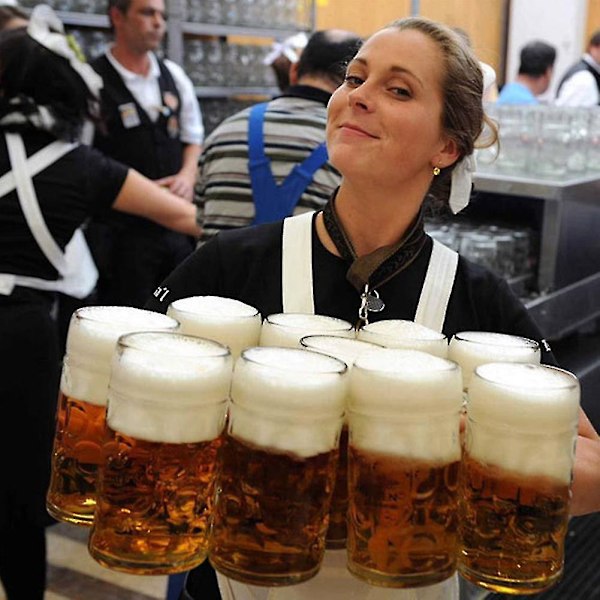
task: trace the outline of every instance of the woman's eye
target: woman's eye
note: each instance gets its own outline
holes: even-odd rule
[[[412,97],[410,92],[407,88],[399,87],[394,87],[390,90],[396,95],[404,98],[408,98]]]
[[[363,79],[357,76],[351,75],[346,75],[344,80],[348,85],[353,86],[358,86],[363,83]]]

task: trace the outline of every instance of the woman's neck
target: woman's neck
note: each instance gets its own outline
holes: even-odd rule
[[[370,192],[363,193],[359,190],[343,183],[338,191],[335,201],[335,210],[345,232],[352,244],[357,256],[363,256],[381,247],[397,243],[405,234],[419,212],[421,204],[421,199],[411,199],[403,196],[401,192],[397,192],[392,195],[386,194],[377,195]],[[325,248],[335,254],[339,255],[323,224],[322,215],[319,215],[317,221],[317,233]]]

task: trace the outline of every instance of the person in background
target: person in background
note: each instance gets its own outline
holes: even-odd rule
[[[584,107],[592,107],[600,104],[600,30],[598,30],[590,37],[586,53],[573,65],[567,71],[563,76],[558,86],[555,104],[559,106]]]
[[[254,306],[264,315],[282,312],[318,313],[361,324],[382,319],[409,319],[443,332],[448,337],[465,330],[495,331],[540,340],[541,332],[504,279],[462,257],[425,234],[423,222],[424,202],[434,199],[456,214],[468,204],[472,187],[473,151],[485,127],[497,131],[485,114],[482,101],[483,77],[477,58],[450,28],[423,18],[405,18],[390,24],[367,39],[347,68],[344,83],[334,92],[328,106],[327,146],[331,162],[343,176],[340,185],[322,211],[290,217],[282,221],[220,233],[198,249],[171,274],[149,298],[146,307],[163,313],[175,299],[198,295],[217,295],[236,299]],[[328,550],[319,574],[305,583],[279,589],[271,596],[283,600],[307,600],[334,598],[405,600],[456,600],[459,596],[457,576],[436,585],[406,590],[380,589],[357,580],[344,569],[345,559]],[[582,412],[573,485],[572,512],[577,515],[600,510],[600,438]],[[216,573],[207,561],[189,573],[181,600],[214,600],[267,599],[270,589],[245,585]],[[541,362],[553,364],[555,360],[544,341]],[[371,296],[379,297],[377,304],[368,302]]]
[[[271,67],[275,76],[278,88],[281,92],[285,92],[290,84],[289,72],[292,65],[298,62],[301,53],[308,41],[308,37],[305,32],[300,32],[287,38],[282,42],[277,41],[273,43],[271,50],[264,58],[263,64]]]
[[[19,9],[16,3],[4,1],[5,2],[0,2],[0,32],[14,28],[25,27],[27,24],[27,15]]]
[[[104,55],[94,60],[91,64],[105,82],[102,92],[102,115],[105,127],[97,127],[94,144],[100,151],[134,168],[188,201],[192,200],[203,133],[201,113],[192,83],[179,66],[171,61],[159,59],[156,54],[167,30],[164,0],[109,0],[108,13],[114,33],[114,43]],[[109,214],[102,218],[93,220],[86,233],[100,272],[96,303],[140,306],[159,281],[193,250],[193,240],[142,218]]]
[[[351,32],[333,29],[313,32],[297,63],[293,63],[290,69],[291,86],[279,98],[243,110],[226,119],[208,136],[200,159],[197,191],[198,219],[203,229],[202,242],[207,241],[220,231],[278,219],[293,213],[322,207],[340,181],[340,175],[328,161],[325,145],[326,107],[333,91],[342,83],[345,65],[361,44],[361,37]]]
[[[500,92],[497,103],[502,104],[531,105],[540,103],[538,97],[546,92],[550,85],[556,59],[556,50],[554,46],[542,41],[532,41],[521,48],[520,55],[520,63],[517,76],[515,81],[504,85]]]
[[[28,26],[3,32],[0,38],[0,258],[0,396],[3,400],[0,442],[0,579],[8,600],[43,600],[46,583],[46,549],[45,528],[54,523],[46,511],[45,498],[50,476],[50,464],[60,372],[58,330],[53,314],[57,291],[70,292],[79,285],[85,258],[73,243],[79,228],[89,216],[110,208],[144,217],[190,236],[198,237],[194,206],[131,169],[78,142],[84,123],[97,118],[101,80],[88,64],[81,63],[64,36],[61,22],[47,5],[35,6]]]

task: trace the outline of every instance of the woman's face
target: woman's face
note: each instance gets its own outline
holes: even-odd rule
[[[457,156],[451,152],[456,147],[442,132],[442,74],[444,66],[440,49],[430,38],[416,30],[399,30],[392,28],[375,33],[363,46],[348,67],[345,81],[334,93],[329,103],[327,131],[327,146],[331,163],[347,178],[365,176],[371,181],[380,181],[396,185],[419,177],[425,186],[431,180],[433,166],[445,167],[454,162]]]

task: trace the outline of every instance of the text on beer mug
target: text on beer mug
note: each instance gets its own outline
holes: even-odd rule
[[[224,439],[217,485],[218,490],[210,548],[210,562],[216,570],[229,577],[247,583],[266,586],[288,585],[306,580],[317,573],[323,558],[330,503],[337,465],[339,437],[343,421],[347,381],[346,364],[332,357],[302,349],[257,347],[243,352],[234,369],[227,432]]]
[[[119,336],[133,331],[156,330],[176,331],[179,325],[177,321],[165,315],[131,307],[117,306],[94,306],[77,309],[71,318],[67,336],[58,403],[54,444],[51,462],[52,471],[46,504],[48,512],[57,520],[82,525],[92,525],[96,501],[96,482],[98,466],[101,461],[101,449],[104,432],[107,394],[112,356]]]
[[[197,566],[206,558],[218,451],[224,426],[232,366],[229,348],[211,340],[174,333],[146,332],[120,337],[112,366],[106,417],[107,428],[98,478],[97,505],[88,547],[92,557],[102,565],[115,570],[138,574],[161,574],[181,572]]]
[[[378,349],[362,354],[356,361],[350,375],[348,483],[349,503],[348,542],[348,568],[357,577],[375,586],[406,588],[431,585],[449,578],[456,570],[457,530],[457,488],[461,451],[459,432],[462,391],[460,368],[453,362],[419,351],[396,349]]]
[[[514,594],[531,594],[540,592],[557,582],[563,572],[564,544],[568,521],[570,491],[579,409],[580,383],[572,373],[550,366],[499,362],[476,367],[469,389],[465,451],[460,481],[459,533],[460,537],[459,572],[467,579],[487,589]]]

